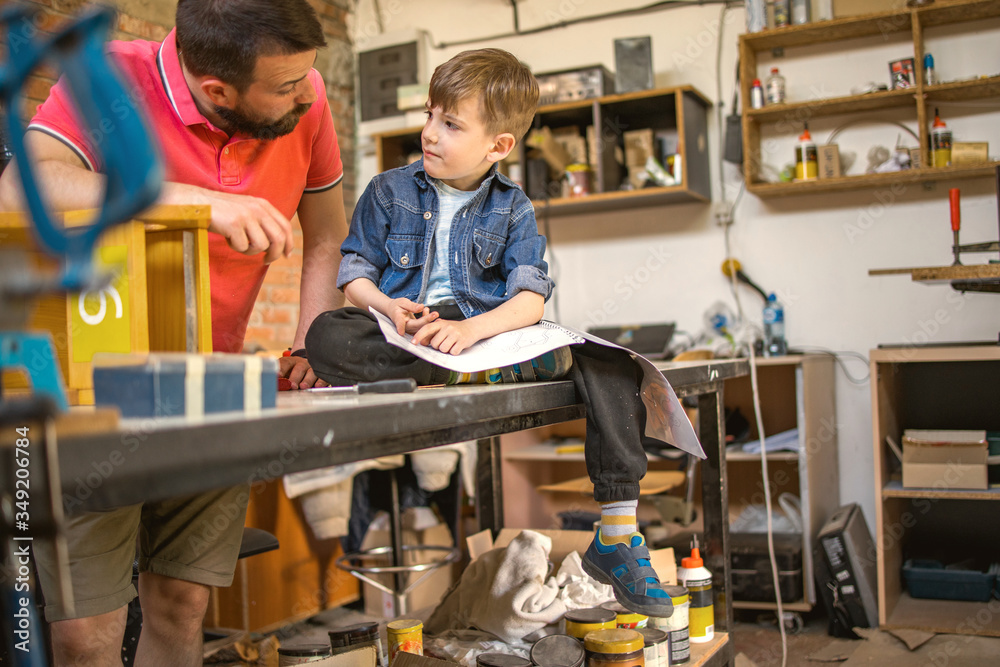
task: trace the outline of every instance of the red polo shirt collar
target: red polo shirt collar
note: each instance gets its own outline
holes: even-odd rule
[[[211,124],[202,114],[199,110],[188,87],[180,62],[176,39],[176,29],[172,29],[161,44],[157,56],[157,66],[165,92],[175,113],[185,125]]]

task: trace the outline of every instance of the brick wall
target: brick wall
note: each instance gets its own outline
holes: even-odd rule
[[[355,143],[353,54],[346,23],[352,10],[352,0],[308,0],[318,12],[329,46],[318,55],[316,67],[326,82],[328,98],[339,140],[345,173],[343,184],[345,202],[354,202],[354,148]],[[272,264],[250,321],[246,341],[248,347],[262,347],[268,349],[283,349],[292,344],[298,315],[298,291],[301,268],[301,232],[296,225],[296,251],[292,256]],[[113,38],[125,40],[134,39],[162,40],[172,27],[177,0],[116,0],[119,13]],[[93,3],[82,0],[29,0],[28,4],[40,10],[33,26],[43,31],[51,30]],[[44,99],[59,73],[50,68],[41,68],[27,83],[25,89],[25,108],[21,110],[25,119],[30,118]],[[0,43],[0,59],[6,59],[5,46]]]

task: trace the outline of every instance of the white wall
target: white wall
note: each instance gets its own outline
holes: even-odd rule
[[[743,194],[731,230],[731,255],[740,259],[746,272],[765,289],[777,292],[785,305],[789,344],[866,354],[880,343],[996,340],[1000,327],[1000,296],[958,293],[946,286],[914,284],[905,276],[868,277],[871,268],[951,264],[948,187],[962,188],[963,243],[998,238],[997,205],[991,179],[923,185],[918,184],[866,191],[765,200]],[[557,302],[549,304],[547,315],[579,329],[599,322],[634,323],[675,320],[681,330],[700,331],[704,311],[717,299],[735,304],[719,266],[726,255],[724,233],[714,222],[711,206],[691,204],[629,210],[622,213],[552,217],[549,265],[559,285]],[[721,34],[722,99],[729,114],[739,33],[744,32],[743,8],[732,9],[720,23],[720,5],[686,7],[577,25],[532,35],[486,40],[469,45],[430,49],[432,67],[464,49],[494,46],[512,51],[537,73],[600,63],[614,71],[613,39],[651,34],[657,86],[690,84],[717,100],[716,54]],[[790,100],[845,94],[867,81],[887,82],[887,61],[913,55],[904,41],[892,37],[884,43],[789,50],[786,58],[760,58],[761,78],[774,63],[787,75]],[[509,0],[380,0],[384,32],[422,28],[439,44],[511,32],[513,24]],[[871,526],[874,522],[870,385],[853,383],[838,371],[837,384],[841,502],[860,502]],[[940,76],[946,80],[991,72],[1000,52],[996,21],[989,21],[978,36],[940,28],[927,36]],[[638,0],[519,0],[521,30],[648,4]],[[942,106],[942,114],[955,129],[955,140],[988,140],[995,154],[1000,143],[997,100]],[[853,173],[862,173],[869,145],[917,144],[903,131],[885,124],[861,124],[838,137],[842,150],[859,153]],[[790,127],[768,138],[765,161],[778,169],[791,160],[791,145],[800,128]],[[371,0],[361,0],[353,32],[360,48],[378,31]],[[740,188],[740,173],[728,163],[723,168],[726,200],[732,202]],[[752,291],[739,290],[746,313],[759,324],[760,300]],[[812,133],[820,144],[845,117],[816,123]],[[865,362],[844,359],[854,377],[868,376]],[[369,154],[359,177],[359,191],[375,166]],[[722,199],[717,162],[712,166],[715,201]],[[901,112],[881,116],[903,121],[916,132],[915,123]],[[720,146],[713,120],[709,143],[715,151]]]

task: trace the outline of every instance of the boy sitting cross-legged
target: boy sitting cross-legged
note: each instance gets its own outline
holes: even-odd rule
[[[391,318],[399,333],[413,334],[413,343],[457,355],[477,341],[539,322],[554,285],[544,260],[545,238],[538,233],[532,204],[519,187],[497,171],[497,163],[508,155],[531,125],[540,93],[530,70],[510,54],[497,48],[463,52],[436,69],[430,84],[427,121],[421,135],[423,158],[411,165],[379,174],[373,179],[357,205],[343,252],[338,285],[357,307],[331,311],[317,317],[306,338],[305,352],[316,375],[333,385],[411,376],[421,385],[572,378],[587,408],[586,461],[602,511],[602,524],[583,562],[588,574],[613,586],[617,599],[628,608],[647,615],[670,616],[672,606],[649,563],[649,553],[636,527],[636,504],[647,461],[643,446],[646,411],[639,394],[642,372],[626,352],[589,343],[559,349],[531,361],[477,374],[458,374],[425,361],[386,342],[369,307]]]

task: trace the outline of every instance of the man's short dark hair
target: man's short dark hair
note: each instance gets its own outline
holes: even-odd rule
[[[257,58],[261,56],[288,55],[320,48],[326,45],[321,25],[314,10],[307,0],[178,0],[176,14],[176,38],[183,62],[188,71],[197,76],[210,75],[234,86],[241,91],[252,83]]]

